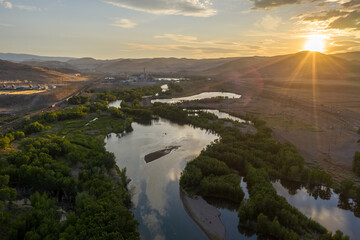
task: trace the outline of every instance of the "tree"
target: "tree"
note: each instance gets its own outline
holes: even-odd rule
[[[8,187],[9,180],[9,176],[7,175],[0,175],[0,202],[3,201],[8,200],[12,201],[16,199],[17,193],[15,189]]]
[[[354,172],[357,176],[360,176],[360,152],[356,152],[353,159],[353,164],[352,168]]]
[[[186,190],[190,190],[194,189],[200,185],[200,182],[202,179],[203,178],[201,170],[197,167],[193,165],[187,165],[185,169],[182,173],[180,180],[180,184],[182,188],[183,188]]]
[[[354,182],[353,181],[349,179],[346,179],[342,181],[340,185],[340,189],[341,193],[345,195],[346,196],[348,196],[350,191],[352,188],[354,184]]]
[[[45,130],[45,126],[44,126],[40,123],[37,121],[35,122],[34,122],[26,126],[25,126],[24,130],[26,134],[30,134],[39,132],[43,130],[44,128]]]
[[[58,236],[61,229],[60,216],[60,212],[56,210],[55,202],[48,198],[46,194],[35,193],[30,197],[32,208],[28,213],[18,218],[16,222],[11,225],[10,234],[10,239],[58,239]]]
[[[260,232],[264,233],[268,233],[270,229],[269,228],[269,221],[267,216],[266,216],[262,213],[260,213],[257,218],[257,230]]]
[[[74,105],[85,104],[90,101],[90,98],[87,96],[73,96],[73,97],[69,99],[69,103]]]
[[[0,149],[4,149],[7,148],[10,143],[10,139],[9,138],[5,136],[6,137],[0,138]]]

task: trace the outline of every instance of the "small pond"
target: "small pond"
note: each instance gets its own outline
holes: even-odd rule
[[[121,104],[122,100],[118,100],[111,102],[107,105],[110,107],[112,107],[121,108]]]

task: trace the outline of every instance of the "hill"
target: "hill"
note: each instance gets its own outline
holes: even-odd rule
[[[67,62],[79,71],[95,71],[114,74],[125,73],[142,73],[145,67],[148,73],[179,73],[185,75],[211,75],[213,76],[234,73],[243,75],[249,77],[254,76],[273,77],[288,77],[296,74],[296,78],[307,78],[312,77],[313,71],[313,66],[316,66],[316,73],[318,78],[341,77],[351,77],[360,74],[360,62],[356,61],[359,52],[333,55],[329,55],[304,51],[299,53],[269,57],[263,57],[259,56],[249,57],[210,59],[161,58],[132,59],[98,60],[91,58],[72,59]]]
[[[40,56],[28,54],[24,54],[6,53],[0,53],[0,59],[14,62],[33,61],[31,60],[40,61],[60,61],[64,62],[74,58],[68,57],[56,57]]]
[[[313,72],[313,64],[315,64],[318,78],[326,78],[340,75],[343,77],[358,75],[360,67],[360,52],[353,52],[330,55],[319,53],[311,53],[306,51],[293,54],[284,55],[269,57],[264,57],[260,56],[231,58],[206,59],[165,58],[125,59],[100,60],[88,57],[86,58],[60,58],[44,57],[32,55],[16,54],[0,54],[0,59],[4,57],[13,61],[26,58],[22,63],[24,64],[46,68],[60,72],[67,73],[75,73],[76,71],[89,72],[99,72],[111,74],[129,73],[130,74],[143,72],[145,67],[148,73],[178,73],[184,75],[221,75],[233,73],[249,76],[259,76],[259,74],[264,77],[287,77],[292,76],[296,72],[296,77],[311,77]]]
[[[344,53],[334,54],[331,56],[335,56],[341,58],[342,58],[349,61],[356,61],[360,63],[360,51],[356,51],[358,52],[350,52]]]
[[[24,81],[24,80],[33,81],[33,83],[57,83],[70,82],[83,81],[87,78],[80,77],[76,77],[72,76],[56,71],[40,67],[31,66],[23,64],[10,62],[8,61],[0,60],[0,81],[13,81],[17,80]]]
[[[205,71],[204,74],[211,75],[218,75],[239,74],[244,77],[256,77],[261,76],[265,78],[272,78],[276,77],[287,78],[312,78],[314,72],[318,78],[343,78],[356,76],[360,74],[360,64],[355,61],[349,61],[338,57],[315,52],[309,52],[305,51],[294,54],[271,57],[256,57],[242,58]]]
[[[82,58],[80,59],[74,59],[67,62],[75,68],[82,71],[96,71],[115,74],[122,73],[136,73],[143,72],[144,68],[146,68],[146,71],[150,73],[175,73],[198,72],[203,71],[209,68],[218,66],[225,63],[230,62],[236,58],[207,59],[203,59],[199,60],[195,59],[175,58],[170,58],[126,59],[104,60],[98,60],[91,58]]]
[[[58,61],[24,61],[20,63],[33,66],[36,66],[49,69],[49,70],[53,70],[64,73],[69,74],[81,73],[77,70],[73,70],[74,66],[70,65],[69,63]]]

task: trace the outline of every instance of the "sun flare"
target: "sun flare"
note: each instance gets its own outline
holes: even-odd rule
[[[325,43],[324,39],[325,37],[321,35],[311,35],[307,37],[307,40],[304,47],[304,50],[309,51],[324,52],[325,50]]]

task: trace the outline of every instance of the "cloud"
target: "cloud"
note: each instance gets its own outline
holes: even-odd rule
[[[341,5],[345,8],[346,8],[350,9],[353,8],[360,7],[360,1],[358,0],[354,0],[347,2]]]
[[[12,4],[9,2],[5,2],[5,8],[12,8]]]
[[[310,15],[304,14],[306,15],[300,15],[301,18],[305,21],[325,21],[329,20],[334,17],[336,17],[343,16],[347,14],[346,12],[342,12],[339,10],[328,10],[330,11],[325,11],[319,12],[314,15]]]
[[[42,9],[35,6],[23,5],[15,5],[15,7],[22,10],[33,11],[42,11]]]
[[[1,0],[0,0],[0,4],[4,6],[6,8],[11,9],[13,7],[12,3],[7,1]]]
[[[255,26],[265,28],[263,29],[270,30],[275,30],[281,23],[281,18],[277,16],[266,15],[256,23],[255,22]]]
[[[212,6],[211,0],[150,0],[101,0],[106,3],[111,4],[116,6],[150,13],[154,14],[177,15],[189,16],[202,17],[207,17],[215,15],[217,12]]]
[[[318,24],[318,26],[323,26],[322,29],[333,30],[337,31],[340,30],[353,31],[360,30],[360,4],[359,0],[353,0],[349,1],[336,1],[337,7],[336,9],[330,9],[325,11],[321,11],[304,14],[297,16],[303,23],[308,24]]]
[[[214,45],[233,46],[237,46],[242,45],[237,42],[217,41],[218,40],[208,41],[202,41],[197,38],[198,37],[185,35],[177,34],[173,34],[165,33],[167,34],[159,35],[155,35],[154,38],[159,39],[168,39],[172,40],[176,42],[185,43],[195,45],[193,44],[200,45]]]
[[[328,27],[330,29],[353,29],[360,30],[360,11],[353,11],[346,16],[337,18],[337,19],[330,23]]]
[[[155,38],[162,39],[170,39],[174,41],[180,42],[191,43],[197,41],[197,38],[192,36],[181,35],[173,34],[164,34],[162,35],[158,35],[153,37]]]
[[[115,20],[115,22],[110,25],[113,26],[124,28],[134,28],[137,24],[128,19],[117,19],[119,20]]]
[[[11,24],[4,23],[0,23],[0,26],[3,27],[13,27],[13,25]]]
[[[267,10],[279,7],[284,5],[295,4],[299,4],[303,1],[301,0],[248,0],[254,3],[252,9],[260,9]]]
[[[358,51],[360,50],[360,41],[346,40],[340,40],[342,41],[337,41],[331,42],[327,48],[327,50],[333,53],[343,52]]]
[[[245,45],[237,47],[232,48],[228,47],[223,47],[201,46],[186,45],[166,44],[162,44],[158,45],[150,44],[128,43],[127,45],[135,51],[155,51],[167,53],[177,52],[178,53],[183,53],[188,56],[189,54],[193,57],[199,58],[230,57],[234,57],[242,55],[252,55],[262,51],[261,47],[257,46],[249,46]]]

